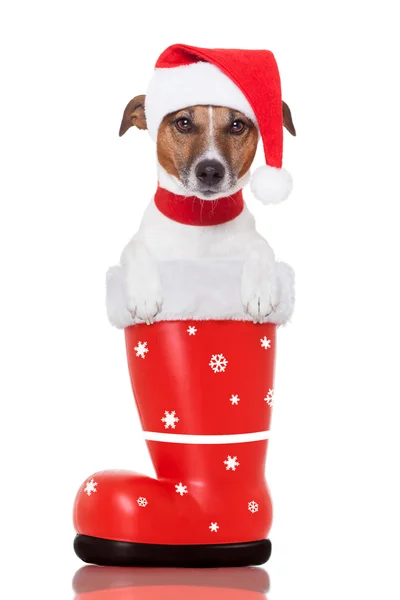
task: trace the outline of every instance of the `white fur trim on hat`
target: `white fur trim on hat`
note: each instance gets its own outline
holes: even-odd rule
[[[286,199],[289,195],[292,189],[292,177],[285,169],[273,167],[268,165],[264,165],[257,168],[252,176],[250,184],[251,190],[255,197],[264,204],[276,204]]]
[[[257,123],[254,112],[245,96],[232,80],[213,64],[204,62],[199,62],[188,65],[168,68],[156,68],[146,93],[145,110],[148,130],[152,139],[156,142],[158,129],[163,118],[170,113],[190,106],[201,105],[211,105],[227,107],[238,110]]]

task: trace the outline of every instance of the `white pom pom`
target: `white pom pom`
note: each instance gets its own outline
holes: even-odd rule
[[[292,179],[290,174],[285,169],[273,167],[267,165],[263,165],[255,170],[250,183],[251,190],[255,197],[264,204],[276,204],[286,199],[289,195],[292,189]]]

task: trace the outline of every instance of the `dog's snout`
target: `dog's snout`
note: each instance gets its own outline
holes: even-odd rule
[[[196,167],[195,171],[196,177],[200,182],[209,186],[214,186],[220,183],[223,178],[225,174],[225,168],[222,163],[216,160],[202,160]]]

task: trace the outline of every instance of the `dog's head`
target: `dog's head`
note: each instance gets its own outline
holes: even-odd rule
[[[175,179],[183,195],[194,195],[206,199],[213,199],[232,194],[242,187],[245,182],[255,155],[259,136],[256,124],[239,111],[224,107],[199,105],[185,108],[169,114],[165,116],[158,130],[157,141],[157,153],[159,164],[169,176]],[[141,95],[132,99],[125,108],[119,133],[121,137],[132,125],[142,130],[147,128],[145,113],[145,96]],[[296,135],[290,110],[287,104],[283,101],[283,124],[292,135]]]

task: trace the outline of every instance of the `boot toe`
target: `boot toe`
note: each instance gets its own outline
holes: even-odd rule
[[[99,538],[124,542],[147,543],[173,543],[177,536],[177,530],[190,537],[191,528],[188,519],[195,518],[198,513],[197,501],[189,497],[182,498],[176,491],[175,486],[170,482],[156,480],[140,474],[126,471],[104,471],[91,475],[80,487],[74,504],[74,525],[78,534]]]

